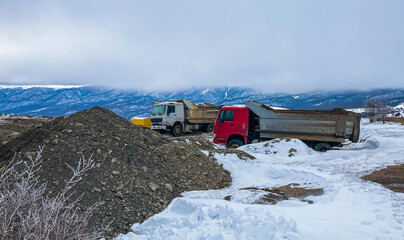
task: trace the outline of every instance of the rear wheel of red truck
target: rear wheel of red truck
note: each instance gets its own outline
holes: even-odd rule
[[[319,143],[314,146],[314,150],[318,151],[325,152],[329,150],[331,150],[332,146],[331,148],[331,145],[325,142],[321,142]]]
[[[245,144],[240,140],[238,139],[234,139],[230,141],[229,141],[226,147],[229,148],[237,148]]]

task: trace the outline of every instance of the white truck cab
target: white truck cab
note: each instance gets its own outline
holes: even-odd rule
[[[151,123],[150,129],[160,131],[172,131],[174,136],[178,136],[185,132],[197,131],[202,130],[209,132],[213,131],[214,122],[218,112],[218,107],[212,104],[208,104],[208,103],[196,105],[185,99],[173,100],[165,102],[155,102],[150,119]]]
[[[152,113],[151,116],[151,126],[150,128],[154,130],[167,130],[171,128],[176,124],[174,123],[180,123],[184,122],[184,108],[183,103],[173,102],[163,102],[161,103],[156,103],[153,107]]]

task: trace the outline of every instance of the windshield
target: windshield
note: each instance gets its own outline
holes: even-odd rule
[[[153,115],[161,115],[165,113],[166,105],[156,105],[153,107],[152,114]]]

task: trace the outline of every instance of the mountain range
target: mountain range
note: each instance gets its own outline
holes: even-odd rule
[[[92,86],[0,86],[0,112],[34,116],[40,115],[53,117],[71,114],[97,105],[108,108],[125,118],[129,119],[134,116],[149,116],[155,101],[166,101],[172,99],[187,99],[195,103],[209,102],[217,105],[234,104],[241,104],[248,100],[254,100],[270,106],[294,109],[322,109],[345,108],[361,108],[368,97],[381,100],[390,106],[395,106],[404,102],[404,89],[376,89],[363,91],[359,90],[319,91],[300,93],[263,93],[249,88],[229,87],[184,90],[173,92],[151,92],[136,90],[126,90]]]

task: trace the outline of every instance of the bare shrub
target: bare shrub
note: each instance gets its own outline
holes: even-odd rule
[[[393,110],[387,106],[382,100],[368,98],[364,103],[363,106],[365,109],[366,116],[369,118],[370,122],[374,122],[379,119],[383,121],[383,123],[385,123],[385,119],[389,113],[390,114]]]
[[[46,240],[51,239],[65,240],[69,239],[97,239],[101,237],[101,230],[92,230],[88,228],[88,222],[93,212],[101,203],[96,203],[90,207],[85,209],[80,209],[78,204],[83,195],[73,198],[74,192],[70,191],[81,179],[84,173],[96,167],[91,157],[87,161],[83,156],[78,162],[78,167],[69,166],[73,173],[72,177],[65,181],[65,185],[61,192],[54,197],[45,196],[46,185],[40,183],[37,173],[40,168],[43,147],[40,147],[35,158],[30,157],[25,161],[16,162],[14,160],[0,173],[0,239],[3,240],[31,240],[42,239]]]

